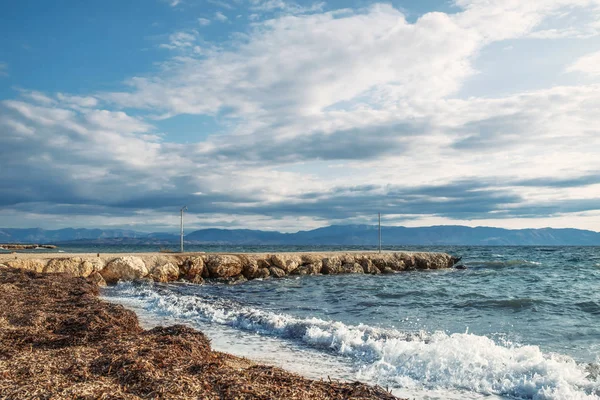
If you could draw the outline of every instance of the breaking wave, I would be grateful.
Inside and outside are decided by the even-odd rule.
[[[121,283],[115,289],[114,296],[132,298],[143,302],[143,307],[153,313],[192,321],[223,325],[237,329],[288,340],[312,348],[350,358],[356,363],[360,379],[386,386],[414,389],[471,391],[484,395],[496,395],[524,399],[600,399],[600,383],[596,374],[590,374],[599,366],[579,364],[567,356],[543,353],[538,346],[524,346],[467,333],[448,334],[441,332],[406,332],[363,325],[352,325],[315,318],[300,318],[285,314],[253,308],[230,300],[212,296],[183,294],[162,285]]]

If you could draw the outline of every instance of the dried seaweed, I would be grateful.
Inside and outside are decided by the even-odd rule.
[[[15,399],[371,399],[395,399],[384,389],[359,383],[310,380],[277,368],[256,364],[248,360],[211,350],[209,341],[204,334],[184,326],[159,327],[145,331],[140,328],[135,314],[121,306],[104,302],[97,298],[98,288],[86,279],[57,274],[47,275],[0,267],[0,398]]]

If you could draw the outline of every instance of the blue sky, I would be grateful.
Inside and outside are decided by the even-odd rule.
[[[384,212],[384,223],[399,225],[463,224],[509,227],[576,227],[597,230],[600,225],[600,123],[600,0],[542,0],[530,3],[514,0],[395,1],[180,0],[80,1],[41,2],[24,0],[0,4],[0,227],[123,227],[141,230],[175,230],[179,206],[188,204],[190,227],[238,227],[292,231],[339,223],[374,223],[377,212]]]

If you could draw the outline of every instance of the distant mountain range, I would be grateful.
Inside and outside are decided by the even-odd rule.
[[[486,227],[444,226],[420,227],[415,228],[384,226],[382,230],[382,241],[384,245],[595,245],[600,246],[600,233],[592,231],[575,229],[554,229],[550,228],[513,230]],[[188,233],[185,237],[186,243],[201,244],[262,245],[376,245],[378,241],[377,226],[367,225],[336,225],[308,231],[301,231],[294,233],[240,229],[229,230],[221,229],[204,229]],[[100,229],[80,229],[70,228],[57,230],[0,228],[0,243],[36,243],[40,244],[83,243],[108,244],[171,244],[179,242],[179,235],[168,233],[147,233],[117,229],[104,230]]]

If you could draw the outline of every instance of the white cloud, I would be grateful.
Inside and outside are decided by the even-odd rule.
[[[231,10],[232,9],[234,9],[234,7],[230,4],[224,1],[216,0],[206,0],[209,2],[207,3],[213,4],[220,7]]]
[[[8,76],[8,67],[7,63],[1,62],[0,63],[0,77],[4,77]]]
[[[201,26],[205,26],[210,25],[211,21],[209,19],[205,18],[198,18],[198,22]]]
[[[479,37],[475,32],[462,28],[450,17],[444,14],[427,14],[414,24],[408,23],[400,12],[387,5],[371,7],[367,12],[340,17],[333,13],[316,14],[302,17],[283,17],[256,25],[248,40],[233,51],[219,52],[208,59],[181,59],[171,64],[167,76],[159,79],[134,78],[130,81],[135,90],[131,93],[117,93],[109,96],[125,105],[163,109],[170,113],[214,113],[224,107],[231,107],[241,114],[268,113],[273,115],[306,114],[318,112],[337,103],[367,96],[369,100],[390,98],[393,103],[405,98],[415,101],[446,96],[457,90],[464,79],[474,73],[468,62],[480,46]]]
[[[567,72],[579,72],[590,75],[595,76],[600,76],[600,51],[583,56],[578,59],[567,68]]]
[[[322,11],[325,5],[325,2],[318,2],[306,7],[302,6],[295,2],[280,0],[250,0],[250,9],[261,12],[269,12],[278,11],[290,14],[300,14],[312,12]]]
[[[221,11],[215,13],[215,19],[221,22],[224,22],[228,20],[228,17],[223,14],[224,13],[220,12]]]
[[[57,93],[57,97],[59,101],[63,102],[63,103],[71,105],[71,107],[79,107],[86,108],[93,107],[97,106],[99,100],[94,97],[90,96],[77,96],[60,93]]]
[[[30,90],[20,90],[20,92],[22,96],[32,100],[37,103],[47,105],[53,104],[56,101],[45,94],[38,91]]]
[[[180,31],[169,35],[169,43],[159,45],[161,48],[165,48],[173,50],[178,49],[180,50],[193,47],[196,41],[198,36],[198,32],[194,30],[188,31]]]
[[[23,169],[39,168],[40,178],[66,185],[63,192],[74,201],[106,208],[102,212],[115,213],[115,224],[144,219],[127,213],[134,208],[151,214],[151,225],[169,224],[167,206],[192,203],[206,215],[196,216],[198,223],[240,227],[252,222],[263,228],[308,228],[333,222],[364,220],[375,208],[384,207],[418,220],[483,221],[497,211],[513,213],[515,224],[527,224],[525,218],[556,216],[563,224],[568,215],[588,212],[599,188],[588,181],[578,184],[578,190],[558,185],[545,187],[519,183],[522,179],[582,177],[600,171],[600,133],[596,127],[600,96],[599,86],[557,86],[497,97],[457,98],[457,93],[469,78],[478,73],[472,66],[480,51],[495,42],[525,38],[555,29],[563,35],[567,26],[557,15],[597,4],[591,1],[544,0],[538,1],[458,1],[463,10],[455,14],[429,13],[412,22],[389,4],[376,5],[366,9],[283,16],[252,24],[249,32],[221,45],[202,44],[197,31],[174,32],[162,47],[178,50],[177,55],[161,65],[160,73],[129,79],[130,90],[91,96],[47,95],[37,92],[22,93],[28,101],[5,100],[0,117],[1,129],[12,129],[11,161]],[[128,111],[132,108],[165,117],[183,114],[218,116],[225,133],[184,145],[157,139],[153,125],[122,111],[110,110],[111,105]],[[252,6],[263,11],[286,10],[290,3],[279,1],[254,1]],[[27,159],[22,138],[29,135],[37,154],[45,154],[33,165]],[[570,69],[593,73],[593,63],[578,61]],[[555,27],[553,17],[563,25]]]

